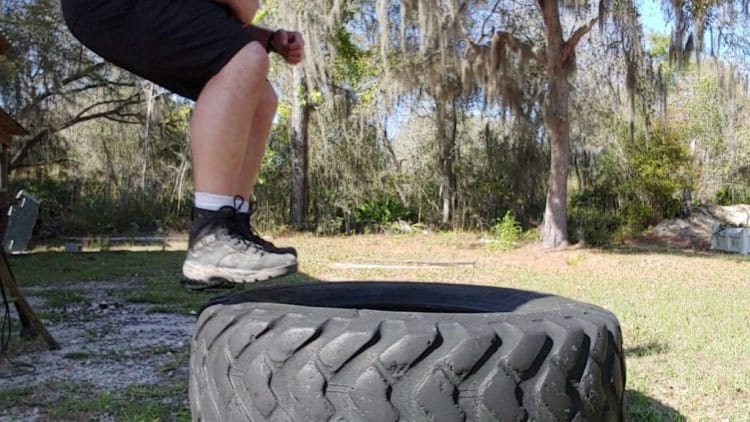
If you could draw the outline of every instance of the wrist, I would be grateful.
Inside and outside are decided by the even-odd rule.
[[[279,29],[271,33],[266,44],[265,48],[268,53],[274,52],[278,52],[273,44],[273,43],[276,36],[278,34],[283,30]]]

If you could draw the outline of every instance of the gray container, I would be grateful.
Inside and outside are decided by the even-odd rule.
[[[26,250],[32,235],[33,228],[36,222],[39,208],[39,201],[27,191],[21,189],[16,196],[16,203],[11,206],[8,211],[9,220],[3,239],[3,244],[4,250],[8,253],[16,253]]]

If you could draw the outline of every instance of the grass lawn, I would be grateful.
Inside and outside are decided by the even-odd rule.
[[[626,249],[545,251],[535,244],[508,252],[488,251],[479,244],[477,234],[422,234],[406,236],[377,235],[325,238],[298,236],[276,239],[277,243],[294,245],[300,252],[300,273],[276,283],[295,283],[319,281],[372,280],[432,281],[512,287],[557,294],[600,305],[616,313],[622,325],[627,359],[627,414],[631,421],[750,421],[750,260],[743,257],[717,254]],[[85,253],[76,255],[46,252],[12,258],[13,271],[23,288],[46,287],[44,294],[50,308],[81,300],[81,291],[57,291],[55,285],[68,282],[139,281],[139,288],[122,291],[125,301],[155,304],[155,311],[184,313],[196,310],[212,295],[183,292],[176,282],[184,252],[174,251]],[[189,417],[185,404],[186,388],[184,379],[172,385],[134,385],[121,392],[107,393],[87,390],[86,384],[20,386],[0,392],[0,409],[35,403],[52,420],[89,420],[96,415],[114,415],[117,420],[181,420]],[[406,268],[437,261],[475,264],[440,267]],[[379,268],[340,269],[348,266],[335,264],[379,264]],[[187,353],[175,353],[174,367],[186,365]],[[26,347],[14,341],[10,355]],[[398,265],[402,269],[386,269],[382,265]],[[38,308],[40,314],[51,310]],[[134,399],[142,405],[133,406]]]

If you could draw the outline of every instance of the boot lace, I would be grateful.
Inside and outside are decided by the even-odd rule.
[[[252,233],[248,234],[248,231],[242,225],[238,224],[235,218],[235,214],[238,213],[245,201],[243,197],[237,194],[234,198],[234,213],[226,218],[226,223],[229,228],[229,236],[235,241],[237,245],[241,246],[247,249],[253,248],[260,251],[261,253],[265,252],[264,240],[253,231]]]

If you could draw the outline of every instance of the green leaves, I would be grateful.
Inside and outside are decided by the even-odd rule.
[[[387,196],[380,199],[365,202],[356,209],[354,213],[355,217],[357,223],[363,225],[386,225],[401,220],[410,222],[413,218],[413,213],[399,200],[391,196]]]
[[[497,223],[493,226],[492,231],[494,235],[493,242],[489,244],[491,249],[506,251],[512,249],[519,240],[521,240],[523,230],[519,222],[515,218],[511,212],[507,211],[504,217]]]
[[[620,207],[626,224],[636,229],[642,229],[664,218],[672,218],[677,216],[680,203],[679,197],[683,189],[692,188],[692,178],[691,160],[687,147],[681,143],[681,133],[675,129],[661,126],[654,129],[648,136],[640,134],[635,141],[625,143],[626,165],[626,178],[614,189],[624,198]]]

